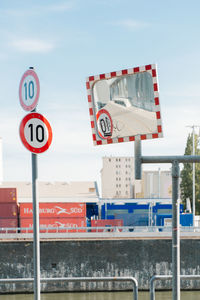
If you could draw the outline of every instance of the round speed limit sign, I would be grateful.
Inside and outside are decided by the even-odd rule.
[[[36,73],[33,69],[28,69],[23,75],[20,82],[19,91],[19,95],[20,103],[22,107],[25,111],[30,111],[34,110],[37,105],[39,97],[40,91],[40,86],[38,77]]]
[[[113,124],[112,119],[108,111],[104,109],[100,109],[102,110],[99,110],[96,116],[97,120],[97,125],[98,133],[101,138],[106,139],[111,138],[113,130]]]
[[[26,148],[30,151],[34,153],[41,153],[47,150],[49,147],[52,141],[52,130],[50,125],[48,121],[45,117],[38,113],[30,113],[23,118],[20,125],[20,137],[22,142]]]

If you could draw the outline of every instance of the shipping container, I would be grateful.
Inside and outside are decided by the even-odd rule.
[[[52,233],[53,232],[77,232],[78,231],[74,228],[83,227],[86,227],[86,218],[62,218],[56,217],[58,218],[54,218],[50,217],[52,218],[40,218],[40,232],[47,232],[47,230],[48,228],[48,232]],[[33,219],[31,218],[20,218],[20,227],[23,228],[32,228],[27,231],[29,232],[34,232],[31,230],[33,227]],[[70,229],[58,229],[61,227],[73,228],[75,229],[74,230]],[[87,230],[81,230],[81,228],[78,232],[84,232]],[[26,230],[22,230],[21,232],[27,232]],[[43,227],[43,231],[42,229]]]
[[[86,215],[86,204],[84,203],[61,203],[57,202],[55,203],[39,203],[39,213],[40,217],[46,217],[44,218],[53,217],[70,217],[68,218],[77,217],[85,217]],[[32,203],[21,203],[20,206],[20,218],[23,217],[31,218],[33,216],[33,212]]]
[[[99,209],[97,204],[96,203],[92,203],[88,202],[87,204],[86,202],[86,215],[89,220],[94,217],[98,217],[99,215]]]
[[[126,214],[120,214],[115,217],[123,220],[124,226],[148,226],[149,224],[149,214],[147,213],[139,213],[135,214],[134,213],[130,213]]]
[[[117,219],[110,220],[106,219],[108,220],[102,219],[98,219],[100,220],[91,220],[91,227],[118,227],[119,225],[119,227],[123,226],[123,220]],[[105,230],[103,229],[91,229],[91,232],[102,232]],[[114,229],[112,228],[111,229],[107,228],[106,231],[114,231]],[[120,231],[123,229],[119,230]]]
[[[18,207],[16,203],[4,202],[6,203],[0,202],[0,218],[7,218],[18,217]]]
[[[172,226],[172,214],[162,214],[164,215],[158,214],[156,217],[156,225],[159,226]],[[180,217],[180,225],[183,226],[193,226],[193,215],[191,214],[181,214]]]
[[[153,207],[153,212],[159,214],[171,214],[172,212],[172,204],[166,204],[156,203]],[[182,204],[180,204],[180,213],[183,213],[184,209],[184,205]]]
[[[0,188],[0,204],[1,202],[6,203],[4,202],[9,203],[17,203],[17,192],[16,188]]]
[[[18,226],[18,219],[17,217],[15,218],[4,218],[6,219],[0,218],[0,233],[7,233],[5,232],[12,233],[18,231],[16,230],[5,230],[5,228],[13,228],[11,229],[16,228],[17,230]]]
[[[147,213],[151,210],[153,213],[158,214],[168,214],[172,213],[172,204],[156,203],[154,203],[140,204],[138,200],[138,203],[125,203],[121,204],[111,203],[104,203],[102,206],[101,211],[102,215],[102,219],[106,219],[111,217],[116,218],[117,215],[122,214],[129,214],[131,213],[136,214]],[[180,213],[183,213],[183,208],[184,210],[183,204],[180,204]]]
[[[183,226],[193,226],[193,214],[189,213],[184,213],[186,214],[181,214],[180,217],[180,224]]]
[[[128,203],[118,204],[108,203],[106,203],[102,205],[102,212],[101,210],[102,215],[102,219],[107,219],[116,218],[117,215],[121,214],[125,214],[138,213],[138,210],[146,211],[149,210],[149,204]]]

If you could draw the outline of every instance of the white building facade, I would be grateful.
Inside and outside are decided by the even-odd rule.
[[[159,169],[155,171],[142,171],[142,180],[135,180],[134,161],[133,157],[102,157],[103,165],[101,172],[102,194],[102,198],[125,198],[129,199],[134,198],[171,198],[172,183],[171,182],[171,171],[160,171]]]

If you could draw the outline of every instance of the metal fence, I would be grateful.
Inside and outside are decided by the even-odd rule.
[[[107,226],[105,227],[44,227],[40,227],[40,237],[45,239],[46,238],[80,238],[105,237],[103,238],[110,237],[149,237],[149,238],[153,237],[158,238],[167,237],[171,238],[172,234],[172,227],[156,226]],[[20,228],[0,228],[0,239],[24,239],[33,237],[33,228]],[[181,237],[200,237],[200,227],[186,226],[181,228]]]
[[[137,278],[131,277],[76,277],[72,278],[64,277],[60,278],[58,277],[56,278],[42,278],[41,277],[40,282],[56,282],[60,281],[65,282],[63,281],[70,282],[101,282],[112,281],[110,282],[122,281],[126,282],[128,281],[132,283],[133,287],[133,300],[138,300],[138,283],[136,279]],[[34,278],[12,278],[8,279],[0,279],[0,283],[11,283],[32,282],[30,283],[34,282]]]
[[[155,300],[155,282],[158,280],[172,280],[172,275],[156,275],[152,277],[150,281],[150,300]],[[180,275],[180,279],[185,280],[183,279],[187,280],[185,279],[192,280],[200,280],[200,275]]]

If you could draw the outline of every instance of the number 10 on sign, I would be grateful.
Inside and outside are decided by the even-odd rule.
[[[23,75],[20,82],[19,91],[19,95],[20,103],[24,110],[29,111],[30,111],[34,110],[37,105],[39,99],[40,87],[39,81],[38,77],[36,73],[33,69],[28,69]]]
[[[52,130],[50,125],[48,121],[45,117],[38,113],[31,113],[27,115],[26,115],[21,122],[20,127],[20,137],[22,142],[27,149],[33,153],[41,153],[47,150],[49,147],[52,141]]]

